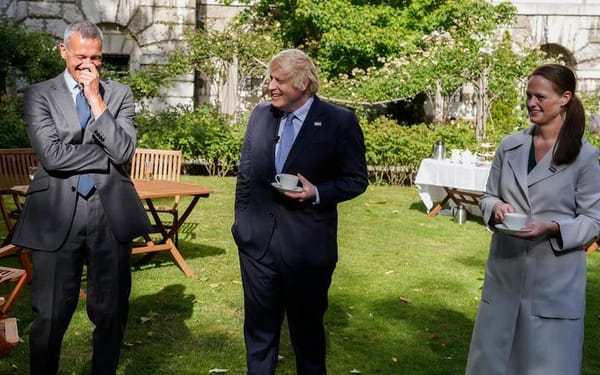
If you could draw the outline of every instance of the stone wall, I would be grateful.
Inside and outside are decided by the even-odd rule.
[[[13,18],[33,29],[48,31],[60,41],[67,25],[73,22],[86,19],[98,24],[105,33],[103,53],[108,54],[130,55],[130,71],[139,70],[150,64],[164,62],[166,53],[176,47],[181,46],[184,32],[187,28],[194,28],[201,24],[208,26],[222,28],[226,21],[242,8],[238,6],[224,6],[215,1],[209,0],[50,0],[42,1],[0,0],[0,15]],[[164,90],[164,98],[156,99],[146,103],[150,109],[159,110],[168,105],[192,105],[194,96],[194,74],[191,72],[179,78],[173,86]]]
[[[596,90],[600,88],[600,0],[547,0],[543,1],[527,0],[511,0],[517,9],[518,21],[511,29],[513,35],[518,41],[531,43],[535,46],[544,47],[551,46],[555,49],[563,49],[573,63],[579,79],[579,90]]]

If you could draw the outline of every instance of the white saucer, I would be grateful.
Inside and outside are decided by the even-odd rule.
[[[282,187],[279,183],[275,182],[272,182],[271,185],[281,192],[302,192],[303,190],[303,188],[298,186],[294,188],[291,189]]]
[[[521,229],[511,229],[507,227],[503,224],[496,224],[495,227],[497,230],[503,233],[508,234],[522,234],[527,233],[531,231],[530,229],[525,230]]]

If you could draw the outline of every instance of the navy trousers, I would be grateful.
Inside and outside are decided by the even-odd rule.
[[[284,314],[287,318],[290,337],[296,358],[297,375],[326,375],[326,339],[323,321],[328,304],[328,293],[335,265],[328,267],[289,267],[282,258],[280,244],[276,233],[265,256],[259,260],[254,259],[245,254],[242,248],[239,254],[244,294],[245,313],[244,328],[244,335],[247,354],[247,375],[265,375],[274,374],[277,362],[281,327]]]

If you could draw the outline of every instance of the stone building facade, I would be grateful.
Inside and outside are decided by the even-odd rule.
[[[554,55],[560,55],[565,63],[575,69],[579,80],[579,90],[590,91],[600,89],[600,0],[510,0],[517,9],[517,23],[510,30],[517,41],[531,43]],[[499,0],[493,1],[498,4]]]
[[[71,22],[87,19],[98,24],[105,33],[104,53],[107,57],[121,61],[132,71],[139,70],[150,64],[164,62],[166,52],[181,45],[184,32],[187,28],[209,28],[222,29],[228,20],[243,8],[242,4],[223,5],[217,0],[7,0],[0,0],[0,16],[13,18],[33,29],[48,31],[60,40],[66,26]],[[510,29],[517,40],[538,46],[554,54],[560,54],[566,62],[576,70],[580,81],[580,90],[595,90],[600,87],[600,0],[511,0],[517,9],[518,22]],[[148,104],[149,108],[159,110],[168,105],[185,105],[212,100],[224,104],[225,112],[235,111],[236,104],[221,96],[234,88],[220,88],[217,93],[211,91],[211,86],[204,84],[201,78],[191,72],[177,80],[174,86],[165,89],[164,98],[155,99]],[[491,0],[496,3],[502,0]]]
[[[244,6],[235,3],[228,6],[222,5],[216,0],[46,0],[42,1],[8,0],[0,0],[0,16],[13,18],[32,29],[47,31],[60,40],[67,25],[73,22],[86,19],[98,24],[103,31],[105,37],[103,51],[106,58],[125,63],[128,70],[135,71],[142,69],[147,65],[164,62],[165,53],[181,45],[184,32],[188,28],[209,27],[220,28]],[[201,87],[196,88],[198,80],[191,71],[189,74],[179,77],[174,86],[165,89],[164,98],[154,100],[147,104],[152,109],[159,110],[168,105],[192,105],[196,97],[200,96],[199,101],[207,101],[211,93]]]

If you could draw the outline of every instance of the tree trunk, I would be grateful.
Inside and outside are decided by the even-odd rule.
[[[434,124],[439,124],[443,123],[444,117],[444,102],[442,92],[442,84],[440,79],[436,80],[436,85],[434,101],[433,105],[434,113]]]
[[[487,120],[488,100],[489,102],[488,93],[488,74],[489,68],[486,67],[481,73],[479,77],[477,85],[478,87],[478,94],[476,122],[476,139],[480,140],[485,137],[485,129]]]

